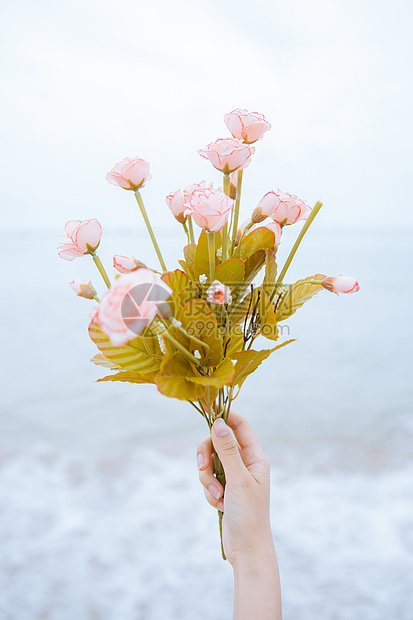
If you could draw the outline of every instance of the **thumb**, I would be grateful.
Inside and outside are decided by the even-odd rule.
[[[225,473],[226,479],[239,478],[247,472],[246,468],[240,454],[238,445],[229,427],[222,418],[218,418],[214,423],[211,430],[211,435],[214,447],[222,463]]]

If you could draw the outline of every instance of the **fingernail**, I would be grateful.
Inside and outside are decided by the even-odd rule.
[[[211,483],[208,487],[208,491],[217,499],[219,499],[221,495],[221,490],[216,486],[212,484]]]
[[[215,434],[219,437],[223,437],[229,434],[229,431],[227,426],[222,418],[218,418],[214,423],[214,430]]]
[[[225,502],[221,501],[217,503],[217,507],[222,513],[224,510],[224,503]]]
[[[205,462],[202,452],[197,455],[197,463],[198,469],[200,469],[204,466]]]

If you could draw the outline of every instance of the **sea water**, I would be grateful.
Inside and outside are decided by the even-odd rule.
[[[93,382],[106,372],[88,361],[97,351],[87,335],[88,316],[93,303],[76,297],[66,283],[75,278],[92,279],[100,294],[105,292],[92,261],[87,257],[68,263],[57,258],[55,246],[61,231],[18,231],[1,234],[2,296],[2,403],[0,417],[0,620],[159,620],[232,617],[232,576],[230,567],[220,559],[217,517],[202,495],[195,464],[196,446],[208,432],[204,420],[186,404],[163,398],[153,386]],[[400,231],[315,231],[308,235],[288,275],[289,281],[317,273],[353,275],[360,280],[360,293],[339,297],[323,291],[285,322],[281,339],[297,340],[273,354],[247,382],[233,408],[250,420],[272,462],[272,527],[280,564],[285,619],[412,620],[413,535],[411,329],[411,266],[412,231]],[[110,259],[116,253],[135,256],[153,266],[156,259],[142,230],[106,232],[100,254],[111,276]],[[168,266],[177,267],[176,257],[183,240],[165,230],[160,236]],[[293,242],[288,230],[279,251],[281,264]],[[260,348],[272,343],[262,340]]]

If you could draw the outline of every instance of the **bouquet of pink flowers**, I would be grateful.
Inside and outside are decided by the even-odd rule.
[[[166,197],[166,203],[176,220],[183,226],[187,239],[179,269],[168,270],[150,223],[140,191],[151,177],[149,163],[139,158],[123,159],[105,176],[109,182],[134,193],[159,260],[161,271],[149,268],[135,257],[114,255],[113,266],[120,274],[111,282],[97,254],[103,229],[97,219],[67,222],[65,230],[67,238],[59,247],[59,255],[66,260],[89,254],[98,268],[108,289],[100,299],[91,282],[75,280],[69,284],[78,295],[97,302],[91,313],[89,335],[100,351],[91,361],[115,372],[98,381],[124,381],[132,383],[153,383],[163,395],[187,402],[204,417],[210,429],[216,418],[223,417],[227,422],[231,406],[248,376],[275,351],[293,340],[274,345],[279,336],[278,323],[286,320],[307,301],[323,289],[336,293],[352,293],[359,289],[357,281],[347,276],[328,277],[323,274],[316,274],[284,286],[285,275],[302,239],[322,205],[318,201],[312,209],[298,197],[278,190],[266,193],[247,219],[239,224],[243,171],[250,163],[255,151],[251,145],[261,139],[270,126],[262,114],[237,109],[223,117],[232,137],[218,139],[198,152],[223,174],[223,190],[203,181],[172,193]],[[282,237],[283,228],[301,220],[304,224],[284,265],[277,276],[277,250]],[[222,465],[215,454],[215,474],[224,487],[226,482]],[[270,342],[269,348],[255,348],[255,342],[260,336]],[[263,270],[262,283],[256,283],[256,277]],[[195,236],[193,222],[202,230]],[[222,535],[222,512],[218,512]]]

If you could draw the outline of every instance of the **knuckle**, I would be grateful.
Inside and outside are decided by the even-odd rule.
[[[222,446],[222,450],[226,455],[231,456],[239,455],[239,450],[237,445],[235,441],[231,440],[226,443]]]

